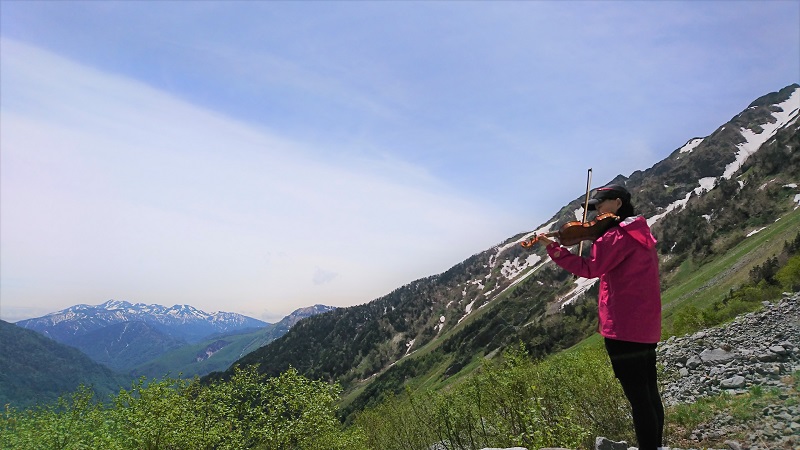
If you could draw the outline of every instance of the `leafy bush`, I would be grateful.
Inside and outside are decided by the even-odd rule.
[[[91,391],[85,388],[53,405],[19,412],[8,408],[0,425],[0,448],[7,449],[183,449],[307,449],[311,450],[364,449],[364,439],[357,427],[343,432],[335,414],[340,392],[339,386],[303,378],[293,368],[274,378],[267,378],[252,368],[237,369],[230,381],[203,385],[196,381],[165,379],[145,385],[142,379],[130,389],[121,391],[108,406],[94,401]]]
[[[792,292],[800,291],[800,255],[797,255],[788,260],[786,264],[775,273],[775,278],[783,288]]]
[[[93,391],[83,386],[70,396],[62,396],[54,405],[35,407],[22,412],[15,411],[7,406],[0,427],[0,449],[96,449],[121,450],[125,448],[115,438],[115,427],[109,423],[108,411],[95,401]]]
[[[518,446],[529,448],[591,446],[593,437],[600,434],[630,438],[631,424],[626,400],[612,373],[603,349],[589,349],[559,355],[541,362],[531,361],[522,348],[504,353],[503,363],[485,362],[480,372],[447,391],[406,392],[403,396],[389,398],[379,405],[363,412],[355,422],[364,431],[370,448],[391,449],[428,449],[434,444],[443,449],[463,449]]]

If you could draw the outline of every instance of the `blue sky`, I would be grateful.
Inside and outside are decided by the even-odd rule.
[[[0,21],[0,319],[15,321],[82,303],[98,304],[110,299],[168,305],[187,303],[207,311],[235,311],[271,321],[311,303],[345,306],[367,302],[415,279],[437,273],[520,232],[536,228],[584,190],[586,169],[593,167],[593,186],[653,165],[694,136],[705,137],[760,96],[800,80],[800,1],[730,2],[545,2],[333,2],[46,2],[1,1]]]

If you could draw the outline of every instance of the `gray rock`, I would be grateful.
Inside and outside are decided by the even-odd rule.
[[[788,354],[788,352],[783,346],[779,345],[774,345],[776,346],[770,346],[768,349],[769,351],[778,355],[784,355]]]
[[[729,450],[742,450],[742,447],[740,443],[736,441],[731,440],[727,440],[723,443],[726,445],[731,449]]]
[[[521,447],[514,447],[512,448],[484,448],[480,450],[528,450],[528,449]],[[568,449],[540,449],[543,450],[570,450]]]
[[[765,362],[770,362],[775,361],[778,359],[778,355],[776,353],[770,352],[763,352],[758,354],[756,357],[758,361]]]
[[[700,358],[705,364],[710,365],[725,363],[733,360],[736,356],[735,352],[728,351],[721,348],[717,348],[712,350],[705,350],[700,354]]]
[[[622,441],[618,442],[612,441],[604,437],[597,437],[595,441],[595,450],[628,450],[628,445],[626,441]]]
[[[721,381],[720,386],[725,389],[736,389],[744,387],[746,380],[743,376],[738,375]]]

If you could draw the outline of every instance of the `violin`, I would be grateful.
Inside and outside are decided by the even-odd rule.
[[[521,247],[530,248],[543,236],[550,237],[556,237],[561,245],[569,246],[574,245],[586,240],[593,241],[600,237],[610,228],[615,224],[619,222],[620,218],[612,213],[604,213],[599,215],[593,220],[589,222],[573,221],[564,224],[559,230],[548,233],[536,235],[526,241],[521,242]]]

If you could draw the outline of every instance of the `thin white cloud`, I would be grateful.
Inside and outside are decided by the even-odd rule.
[[[314,274],[313,279],[314,284],[319,285],[326,284],[330,282],[335,279],[338,274],[334,272],[328,271],[324,269],[317,267]]]
[[[141,302],[188,303],[209,309],[243,309],[253,303],[276,304],[270,309],[291,309],[313,303],[352,304],[370,300],[414,278],[441,271],[488,243],[496,211],[458,196],[420,168],[390,158],[366,160],[315,159],[325,148],[313,148],[186,103],[138,82],[84,67],[34,47],[4,39],[2,75],[2,245],[3,308],[49,297],[68,304],[124,298]],[[485,241],[464,249],[463,242]]]

